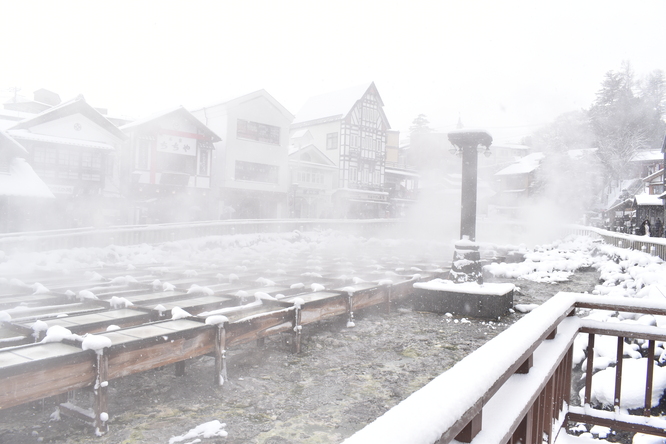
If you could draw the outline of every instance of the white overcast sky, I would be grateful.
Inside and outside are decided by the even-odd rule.
[[[0,100],[7,101],[14,86],[30,97],[38,87],[58,92],[64,101],[82,93],[92,106],[108,108],[110,114],[140,117],[181,105],[190,108],[211,104],[263,88],[295,115],[308,97],[372,81],[378,86],[391,127],[407,134],[411,121],[420,113],[426,114],[433,128],[444,132],[454,128],[460,114],[465,127],[486,128],[498,142],[515,141],[562,113],[590,106],[607,70],[618,70],[623,60],[630,61],[638,77],[656,69],[666,70],[666,0],[560,0],[556,1],[516,0],[434,0],[376,1],[364,0],[122,1],[54,1],[0,0]]]

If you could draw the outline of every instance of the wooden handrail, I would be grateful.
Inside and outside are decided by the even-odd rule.
[[[460,432],[466,428],[473,430],[483,443],[541,442],[542,433],[548,434],[549,442],[553,443],[560,426],[569,419],[592,424],[609,425],[621,429],[644,431],[666,436],[666,428],[661,429],[649,420],[631,422],[626,414],[617,420],[604,416],[603,411],[589,408],[570,410],[568,406],[571,383],[571,347],[574,335],[581,332],[589,334],[588,350],[593,350],[595,335],[609,335],[618,337],[618,373],[615,390],[616,406],[621,405],[621,364],[625,338],[646,339],[650,341],[648,348],[648,368],[654,363],[654,341],[666,341],[666,332],[659,327],[629,324],[605,323],[575,318],[566,321],[567,326],[575,325],[570,341],[558,342],[560,350],[548,372],[530,370],[526,376],[542,381],[539,385],[529,388],[515,384],[516,378],[523,376],[514,374],[531,355],[545,346],[553,330],[565,325],[564,319],[577,307],[643,313],[666,314],[666,303],[620,298],[602,298],[570,293],[559,293],[447,371],[344,442],[350,444],[370,442],[428,444],[436,443],[445,444],[454,440],[476,443],[474,435],[461,436]],[[514,387],[513,393],[526,388],[529,392],[525,408],[514,412],[501,433],[495,424],[497,417],[486,426],[481,418],[507,413],[499,409],[493,410],[494,397],[506,392],[505,386]],[[585,404],[590,403],[591,391],[590,379],[593,372],[593,353],[588,352],[588,382],[585,388]],[[646,368],[646,396],[643,414],[649,415],[652,379],[650,370]],[[484,369],[483,378],[469,378],[474,367]],[[409,413],[430,409],[422,418]],[[505,399],[500,403],[505,411],[509,409],[511,402]],[[447,400],[433,405],[432,400],[439,397]],[[510,347],[520,347],[520,351],[512,354]],[[564,339],[560,331],[554,338]],[[535,368],[540,368],[537,359],[535,354]],[[508,353],[508,361],[499,355]],[[487,362],[492,362],[495,369],[488,367]],[[432,433],[422,433],[430,427]],[[484,413],[489,408],[491,413]]]

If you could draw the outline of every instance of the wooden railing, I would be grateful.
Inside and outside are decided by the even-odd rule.
[[[594,227],[574,225],[570,225],[570,231],[575,234],[586,235],[592,237],[601,238],[607,244],[623,248],[639,250],[661,258],[666,261],[666,238],[661,238],[645,236],[641,236],[615,232],[609,231]]]
[[[559,293],[548,301],[386,413],[344,442],[350,444],[373,442],[425,444],[457,442],[476,443],[553,443],[567,421],[604,425],[617,430],[638,431],[659,436],[666,436],[666,421],[649,417],[651,412],[652,368],[654,361],[654,341],[666,341],[666,330],[657,327],[595,322],[573,316],[577,308],[586,308],[666,315],[666,302],[603,298],[571,293]],[[646,373],[644,417],[593,408],[589,405],[592,381],[593,353],[588,353],[584,406],[571,406],[573,345],[575,337],[582,332],[590,334],[588,349],[592,351],[596,335],[618,336],[618,364],[616,368],[616,405],[621,407],[622,348],[626,338],[643,339],[648,341]]]

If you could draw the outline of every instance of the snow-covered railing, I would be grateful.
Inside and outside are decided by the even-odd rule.
[[[666,261],[666,238],[662,238],[643,236],[614,232],[594,227],[574,225],[570,225],[570,230],[575,234],[584,235],[601,238],[606,243],[618,247],[639,250],[661,258]]]
[[[38,251],[66,248],[89,247],[102,247],[110,245],[133,245],[145,243],[151,244],[206,236],[251,233],[287,232],[295,230],[313,230],[322,229],[351,230],[359,233],[376,235],[382,231],[395,226],[398,222],[392,219],[332,220],[315,219],[311,220],[299,219],[282,219],[280,220],[242,220],[208,221],[185,223],[120,226],[98,229],[90,227],[72,229],[32,232],[20,232],[0,234],[0,251],[11,251],[16,249]]]
[[[593,409],[589,406],[592,383],[593,357],[586,364],[585,407],[569,407],[574,357],[574,340],[580,332],[588,333],[593,346],[595,335],[609,335],[618,337],[618,344],[623,344],[625,338],[648,340],[648,363],[654,362],[654,341],[666,341],[666,332],[657,327],[637,326],[627,327],[621,324],[603,322],[602,326],[573,316],[575,308],[591,308],[666,315],[666,303],[620,298],[602,298],[570,293],[559,293],[551,299],[429,383],[344,442],[350,444],[374,442],[424,444],[459,442],[475,443],[554,442],[561,429],[568,420],[609,426],[619,430],[627,430],[666,436],[666,422],[657,418],[642,418],[627,414]],[[621,398],[622,366],[620,357],[615,380],[617,407],[624,405]],[[652,393],[652,366],[646,365],[645,393]],[[647,394],[644,405],[655,405]],[[645,408],[642,413],[649,415],[651,409]]]

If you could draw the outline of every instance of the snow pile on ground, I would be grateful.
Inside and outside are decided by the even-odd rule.
[[[622,370],[621,393],[620,397],[621,403],[620,407],[624,410],[642,408],[644,404],[645,386],[645,378],[647,366],[647,358],[637,359],[622,359]],[[607,368],[594,374],[592,380],[592,402],[606,408],[614,406],[615,376],[615,368]],[[652,407],[659,405],[661,395],[666,387],[666,367],[661,367],[653,363],[654,369],[652,395]],[[584,387],[580,393],[581,400],[584,395]]]
[[[563,241],[557,241],[553,243],[536,247],[533,251],[524,252],[524,247],[504,247],[510,250],[523,251],[525,260],[518,263],[494,262],[484,267],[484,271],[496,277],[523,279],[543,283],[549,282],[553,283],[565,281],[577,270],[593,267],[597,268],[600,262],[604,262],[606,258],[598,253],[600,244],[587,237],[570,237]]]
[[[173,437],[169,439],[169,444],[180,443],[186,440],[194,438],[205,438],[203,439],[214,437],[227,437],[227,432],[223,429],[227,425],[217,420],[214,420],[209,422],[199,425],[182,435]],[[202,441],[199,439],[194,440],[189,443],[197,443]]]

